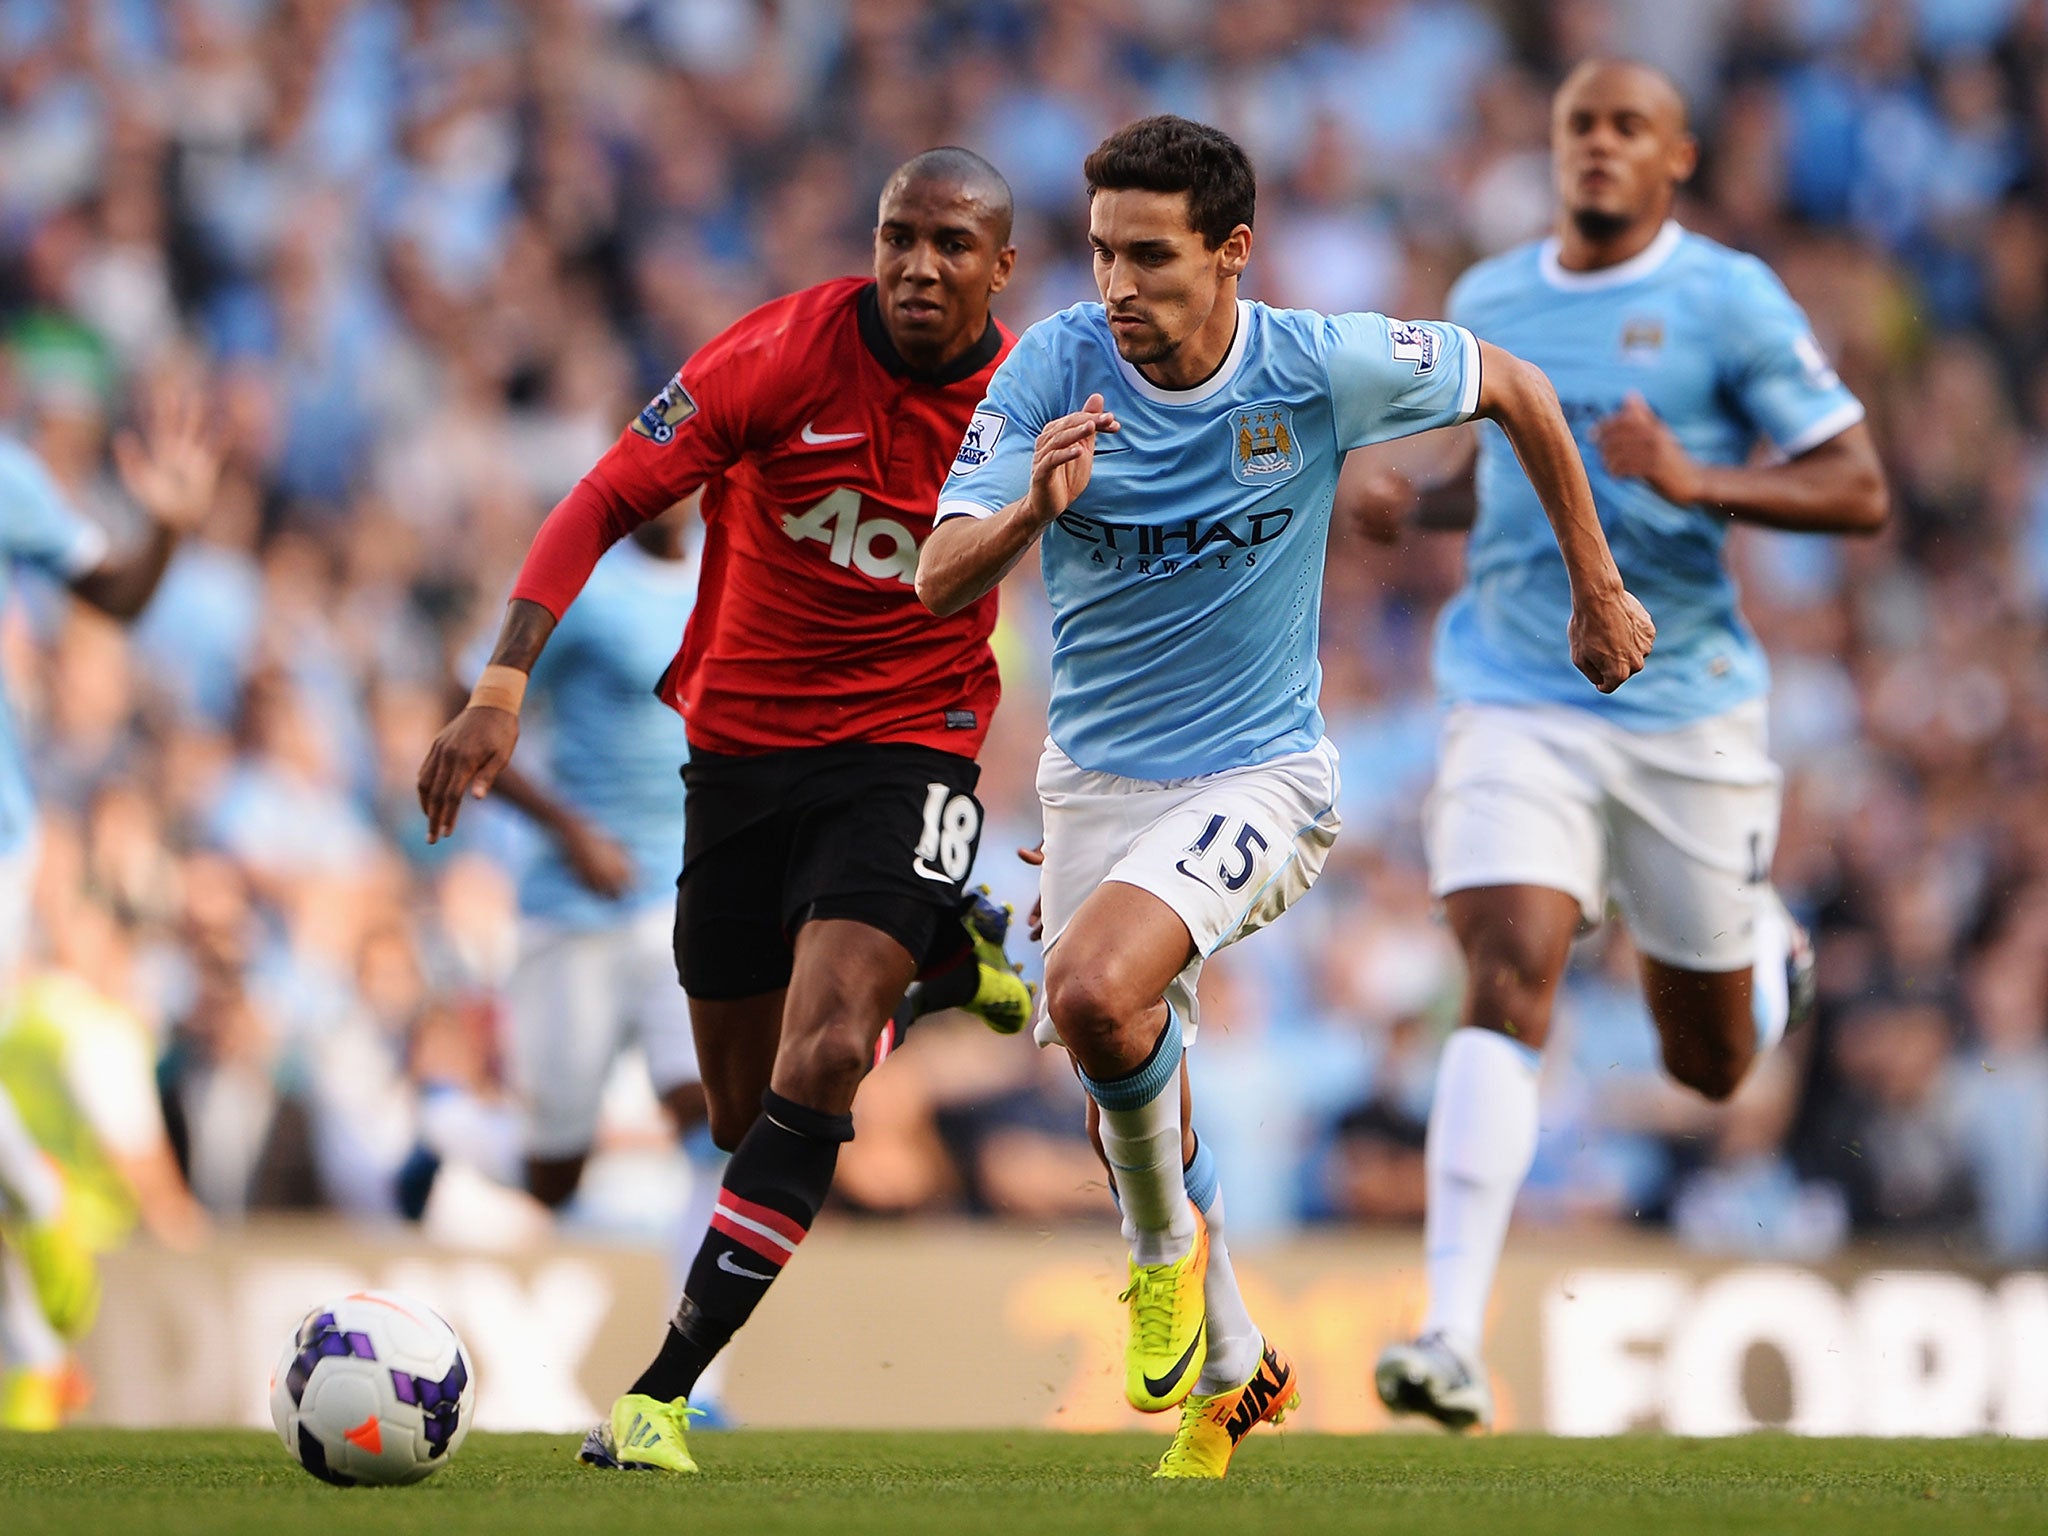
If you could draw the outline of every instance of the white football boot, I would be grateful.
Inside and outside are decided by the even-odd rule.
[[[1375,1368],[1375,1383],[1380,1399],[1391,1412],[1426,1414],[1454,1431],[1492,1426],[1493,1403],[1484,1368],[1475,1354],[1462,1350],[1445,1334],[1438,1332],[1423,1335],[1412,1342],[1392,1344],[1382,1351]]]

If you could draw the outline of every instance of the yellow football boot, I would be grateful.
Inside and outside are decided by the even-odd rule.
[[[1280,1424],[1301,1402],[1297,1376],[1290,1360],[1268,1344],[1254,1373],[1242,1386],[1209,1395],[1191,1395],[1182,1403],[1180,1428],[1153,1475],[1158,1478],[1223,1479],[1236,1446],[1258,1423]]]
[[[1205,1363],[1207,1342],[1204,1288],[1209,1247],[1206,1223],[1196,1210],[1196,1232],[1188,1253],[1173,1263],[1147,1266],[1130,1263],[1130,1285],[1120,1297],[1129,1307],[1126,1353],[1126,1396],[1132,1406],[1142,1412],[1164,1412],[1187,1398]]]
[[[62,1369],[48,1370],[15,1369],[0,1374],[0,1429],[21,1432],[50,1432],[59,1428],[65,1416],[66,1402],[65,1373]]]
[[[4,1243],[21,1258],[33,1284],[40,1308],[52,1329],[71,1342],[85,1336],[96,1317],[102,1290],[95,1256],[68,1215],[74,1207],[68,1200],[63,1212],[51,1221],[11,1223],[4,1233]]]
[[[646,1395],[629,1393],[615,1400],[609,1421],[592,1429],[585,1437],[578,1459],[589,1465],[609,1470],[659,1471],[692,1474],[700,1471],[686,1445],[687,1419],[702,1414],[681,1397],[666,1403]]]
[[[998,1034],[1013,1035],[1024,1029],[1036,1015],[1036,987],[1021,976],[1021,965],[1008,957],[1005,946],[1015,909],[1008,904],[997,906],[984,885],[971,894],[962,921],[973,940],[978,972],[977,992],[963,1007]]]

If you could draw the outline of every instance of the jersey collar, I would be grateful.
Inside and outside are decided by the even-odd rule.
[[[1127,385],[1142,398],[1160,404],[1172,406],[1191,406],[1205,403],[1230,385],[1241,366],[1247,349],[1252,317],[1250,302],[1241,298],[1237,303],[1238,312],[1236,329],[1230,349],[1213,374],[1200,384],[1184,390],[1167,389],[1153,383],[1115,349],[1113,337],[1111,341],[1112,354]]]
[[[943,387],[961,382],[977,374],[993,360],[1001,349],[1001,332],[992,316],[981,338],[963,354],[942,368],[934,370],[916,370],[902,357],[889,335],[880,313],[877,285],[870,281],[860,289],[857,298],[857,319],[860,336],[871,355],[891,374],[920,384]]]
[[[1614,266],[1588,271],[1565,270],[1559,263],[1560,241],[1555,235],[1543,241],[1539,253],[1539,271],[1547,284],[1562,291],[1575,292],[1596,291],[1625,285],[1649,276],[1663,266],[1676,251],[1685,232],[1675,220],[1667,219],[1649,245],[1635,256]]]

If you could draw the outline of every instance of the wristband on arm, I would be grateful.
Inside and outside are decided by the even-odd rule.
[[[469,707],[497,708],[518,717],[529,679],[528,673],[511,666],[493,663],[484,668],[470,695]]]

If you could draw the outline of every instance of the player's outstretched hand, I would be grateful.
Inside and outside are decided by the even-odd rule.
[[[579,882],[605,900],[617,900],[632,886],[635,871],[631,857],[621,845],[588,822],[572,816],[560,830],[559,841],[565,861]]]
[[[1649,615],[1636,598],[1624,588],[1616,587],[1611,596],[1575,601],[1569,625],[1569,641],[1574,664],[1602,693],[1610,693],[1642,669],[1654,642],[1655,626]]]
[[[519,735],[517,716],[502,708],[469,706],[437,735],[422,765],[418,781],[419,802],[428,822],[428,842],[433,843],[453,833],[464,796],[484,798],[511,757]]]
[[[1700,467],[1640,394],[1631,392],[1620,409],[1594,427],[1594,438],[1608,473],[1616,477],[1641,479],[1667,501],[1680,506],[1695,505],[1701,498]]]
[[[1089,395],[1081,410],[1051,421],[1036,438],[1028,502],[1039,524],[1050,524],[1076,500],[1090,480],[1097,434],[1121,430],[1118,421],[1105,407],[1104,397],[1099,393]]]
[[[206,423],[204,403],[198,389],[165,389],[148,403],[142,433],[122,431],[112,443],[117,467],[128,493],[158,522],[175,533],[189,533],[199,527],[212,507],[222,465],[222,449]]]

